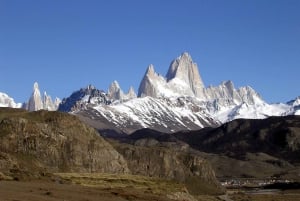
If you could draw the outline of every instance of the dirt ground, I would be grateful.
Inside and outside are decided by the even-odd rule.
[[[0,201],[123,201],[128,200],[155,201],[170,201],[170,199],[164,198],[164,196],[153,195],[146,192],[140,192],[136,190],[132,189],[124,189],[126,188],[118,189],[109,189],[111,188],[104,189],[89,187],[85,187],[80,185],[70,184],[62,184],[58,182],[44,181],[36,180],[38,181],[0,181]]]

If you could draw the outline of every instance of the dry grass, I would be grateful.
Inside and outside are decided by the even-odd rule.
[[[161,179],[136,175],[122,174],[95,173],[55,173],[55,175],[60,177],[65,180],[69,181],[75,184],[79,184],[85,186],[93,187],[114,189],[123,188],[132,188],[146,192],[157,194],[163,194],[165,195],[170,193],[179,192],[185,192],[186,190],[184,184],[178,183],[174,181],[166,180]]]

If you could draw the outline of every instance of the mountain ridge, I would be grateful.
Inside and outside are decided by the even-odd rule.
[[[137,96],[131,86],[128,93],[124,93],[117,81],[113,81],[107,92],[99,89],[91,85],[74,92],[68,97],[61,100],[57,99],[53,102],[51,98],[45,91],[43,99],[38,88],[38,84],[34,83],[33,92],[27,104],[23,104],[23,108],[33,111],[42,109],[51,110],[58,110],[66,112],[71,112],[78,115],[83,115],[85,120],[95,125],[95,119],[104,122],[108,122],[108,127],[122,132],[129,133],[137,129],[146,128],[156,128],[160,131],[164,131],[175,132],[181,130],[193,130],[209,126],[216,126],[233,120],[239,118],[259,119],[273,116],[300,115],[300,97],[286,104],[282,103],[278,104],[269,104],[263,100],[259,93],[249,86],[235,88],[233,81],[223,81],[220,85],[205,87],[196,64],[188,53],[184,52],[178,57],[172,61],[167,72],[165,77],[156,73],[153,64],[149,65],[140,83]],[[8,102],[12,100],[7,97],[0,99],[0,105],[9,106]],[[10,106],[15,107],[19,105],[11,102]]]

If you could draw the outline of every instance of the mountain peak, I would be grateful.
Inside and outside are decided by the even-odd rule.
[[[91,84],[90,83],[87,87],[88,90],[91,90],[96,89],[94,88],[96,87]]]
[[[31,96],[28,103],[28,110],[31,111],[35,111],[43,109],[43,105],[40,92],[39,87],[37,82],[34,82],[32,95]]]
[[[150,64],[147,69],[145,75],[152,76],[156,73],[155,72],[154,65],[152,64]]]
[[[199,73],[197,63],[193,62],[192,58],[189,53],[185,52],[183,54],[176,59],[172,61],[172,62],[167,73],[166,78],[168,82],[175,78],[176,78],[184,82],[188,85],[189,85],[192,91],[197,97],[201,96],[203,92],[204,86],[203,82]]]
[[[34,82],[33,89],[33,91],[35,91],[39,90],[39,86],[37,82]]]
[[[111,83],[110,87],[118,89],[120,89],[120,87],[119,83],[115,80]]]
[[[116,80],[112,82],[108,90],[108,94],[109,98],[113,99],[114,100],[119,100],[123,99],[123,96],[124,94],[120,87],[118,82]]]
[[[188,52],[184,52],[176,59],[181,60],[188,60],[192,62],[192,58],[190,54]]]

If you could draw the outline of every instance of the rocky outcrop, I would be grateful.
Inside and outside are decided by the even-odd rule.
[[[128,163],[128,166],[132,173],[146,176],[164,178],[177,181],[183,183],[185,183],[189,191],[193,194],[198,194],[201,189],[195,189],[191,186],[209,186],[216,190],[214,192],[221,192],[222,190],[219,183],[216,179],[215,174],[209,163],[196,152],[189,149],[188,145],[176,144],[176,142],[168,142],[162,143],[150,137],[146,137],[132,141],[133,145],[125,143],[115,142],[111,144],[124,156]]]
[[[42,169],[49,172],[98,172],[121,173],[128,173],[127,164],[123,157],[92,128],[80,122],[77,117],[66,113],[41,111],[35,112],[26,112],[22,110],[3,109],[1,109],[0,130],[0,153],[8,159],[6,160],[0,160],[0,171],[9,173],[15,169],[27,170],[29,172]]]

